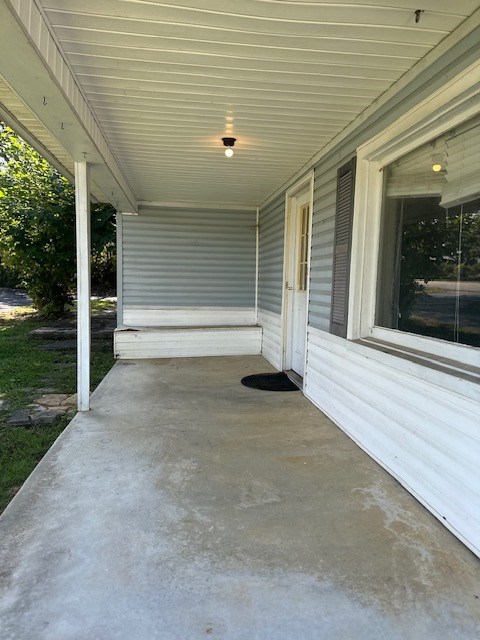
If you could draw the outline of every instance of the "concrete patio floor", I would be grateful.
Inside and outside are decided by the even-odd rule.
[[[478,639],[480,632],[480,562],[397,483],[299,393],[270,393],[242,387],[239,380],[245,375],[272,369],[260,356],[118,362],[93,395],[93,411],[77,416],[45,457],[0,519],[1,574],[0,637],[4,640],[182,640],[209,638],[220,640]]]

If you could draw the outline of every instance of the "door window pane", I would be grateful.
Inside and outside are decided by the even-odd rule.
[[[301,208],[299,218],[299,235],[297,277],[297,289],[300,291],[307,291],[308,271],[308,260],[309,238],[309,205],[306,205]]]

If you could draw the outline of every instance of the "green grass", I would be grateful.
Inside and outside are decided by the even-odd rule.
[[[113,314],[116,310],[116,302],[111,300],[101,299],[95,299],[91,300],[91,309],[92,313],[111,313]]]
[[[28,428],[8,425],[7,420],[13,410],[24,408],[42,394],[41,389],[50,389],[54,392],[71,394],[76,392],[76,351],[47,351],[40,348],[41,341],[28,337],[28,331],[46,324],[35,313],[32,308],[23,308],[0,318],[0,405],[0,512],[2,511],[48,449],[68,423],[69,418],[63,417],[48,426]],[[96,387],[114,363],[112,349],[93,349],[92,354],[91,377],[91,390]],[[94,312],[111,310],[111,302],[96,300]]]

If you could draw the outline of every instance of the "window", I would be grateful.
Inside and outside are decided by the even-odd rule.
[[[471,197],[480,187],[467,177],[473,166],[480,174],[480,155],[476,150],[480,144],[480,124],[468,123],[460,129],[426,144],[384,168],[384,193],[380,237],[375,322],[379,326],[474,346],[480,346],[480,198]],[[466,140],[475,152],[468,161],[464,144]],[[452,204],[452,193],[454,201],[463,200],[460,204]],[[460,146],[462,158],[458,158]]]
[[[480,101],[471,97],[477,93],[478,67],[474,64],[357,150],[357,173],[353,222],[347,336],[350,340],[367,340],[398,354],[413,350],[435,360],[456,362],[459,367],[479,367],[480,310]]]

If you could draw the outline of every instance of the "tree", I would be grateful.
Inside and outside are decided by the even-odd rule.
[[[75,211],[73,186],[32,148],[9,128],[0,123],[0,252],[3,264],[17,273],[37,308],[47,317],[60,317],[65,314],[75,282]],[[106,254],[111,263],[115,245],[114,210],[109,204],[92,205],[92,254],[94,263],[105,261]]]

